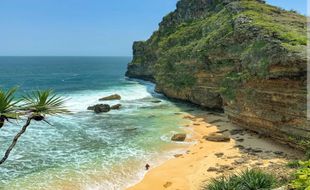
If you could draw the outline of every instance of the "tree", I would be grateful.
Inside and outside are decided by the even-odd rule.
[[[23,110],[25,110],[27,114],[27,120],[25,124],[19,132],[17,133],[8,149],[6,151],[4,156],[0,161],[0,165],[4,163],[7,159],[15,146],[20,137],[25,133],[30,124],[31,124],[32,120],[39,121],[44,121],[48,123],[45,119],[46,119],[46,116],[51,115],[57,115],[61,114],[68,113],[68,111],[64,106],[65,100],[61,97],[54,94],[52,90],[46,90],[44,91],[36,91],[25,96],[24,96],[22,100],[26,103],[23,106]]]
[[[17,89],[18,88],[12,88],[7,91],[1,90],[0,91],[0,130],[4,125],[5,121],[9,121],[9,119],[17,119],[18,113],[16,109],[17,108],[16,104],[17,105],[19,101],[14,100],[14,95]]]

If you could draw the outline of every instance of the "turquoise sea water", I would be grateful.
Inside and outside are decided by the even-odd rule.
[[[154,166],[171,157],[180,145],[172,143],[169,139],[173,133],[181,131],[185,121],[177,113],[188,109],[186,105],[169,102],[159,94],[154,93],[154,85],[139,81],[127,80],[124,76],[130,57],[0,57],[0,88],[7,88],[18,85],[21,92],[28,92],[32,90],[52,88],[58,93],[68,98],[66,105],[72,114],[61,117],[48,117],[49,122],[53,124],[53,127],[43,123],[33,122],[26,133],[22,137],[6,163],[0,166],[0,189],[28,190],[43,189],[84,189],[109,190],[124,189],[129,185],[135,183],[144,176],[144,164],[148,163]],[[85,109],[89,106],[97,103],[100,97],[117,93],[123,97],[121,101],[112,101],[107,103],[112,104],[121,103],[123,106],[121,110],[97,115]],[[23,124],[24,119],[15,123],[6,125],[0,132],[0,155],[2,155],[14,136]],[[151,103],[159,98],[162,103]]]

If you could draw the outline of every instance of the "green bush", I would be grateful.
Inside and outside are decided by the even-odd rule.
[[[300,163],[299,160],[294,160],[292,161],[291,161],[287,163],[287,167],[292,168],[299,168],[300,167]]]
[[[301,167],[296,171],[295,175],[295,179],[291,182],[290,186],[295,190],[310,190],[310,160],[304,162],[300,161],[299,163]]]
[[[250,170],[247,170],[237,175],[233,175],[228,178],[213,179],[210,184],[209,184],[202,188],[204,190],[256,190],[260,189],[262,190],[266,190],[270,189],[275,186],[276,182],[275,178],[271,175],[263,172],[259,170],[255,170],[254,169]]]
[[[217,179],[213,179],[209,185],[206,187],[202,189],[204,190],[232,190],[236,189],[236,187],[239,181],[239,177],[237,175],[233,175],[228,178],[224,177]]]

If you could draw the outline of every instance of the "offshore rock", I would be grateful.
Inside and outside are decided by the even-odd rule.
[[[121,104],[118,104],[111,106],[111,109],[114,110],[119,110],[120,109],[122,105]]]
[[[109,105],[107,104],[96,104],[98,105],[91,106],[86,109],[91,110],[92,110],[96,113],[109,112],[111,109]]]
[[[115,95],[112,95],[105,97],[99,99],[99,101],[103,101],[116,100],[121,100],[121,96],[117,94],[113,94]]]

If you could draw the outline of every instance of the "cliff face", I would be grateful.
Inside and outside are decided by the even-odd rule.
[[[307,96],[306,83],[307,64],[306,51],[307,40],[306,29],[306,18],[293,12],[285,11],[256,0],[180,0],[177,5],[177,9],[166,16],[160,24],[158,29],[146,42],[135,42],[133,47],[134,55],[133,61],[128,66],[127,76],[156,82],[157,90],[170,97],[192,102],[201,106],[214,109],[223,109],[232,122],[291,144],[306,147],[306,140],[310,138],[310,127],[306,117]]]

